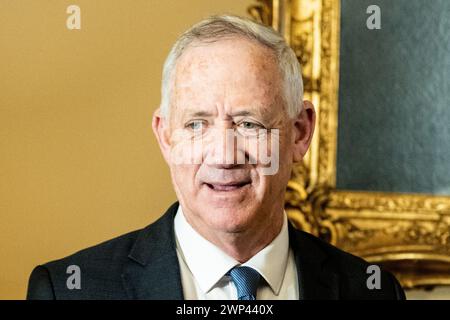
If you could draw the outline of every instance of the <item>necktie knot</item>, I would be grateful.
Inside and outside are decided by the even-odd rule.
[[[249,267],[244,266],[242,267],[235,267],[228,272],[237,289],[238,300],[256,300],[256,294],[258,286],[260,280],[260,276],[259,272]]]

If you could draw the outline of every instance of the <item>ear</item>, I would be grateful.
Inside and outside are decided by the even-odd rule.
[[[316,116],[315,111],[313,104],[309,101],[303,101],[303,107],[301,112],[294,120],[294,140],[293,142],[294,146],[293,151],[294,162],[300,162],[303,158],[307,151],[310,145],[314,131],[315,125]]]
[[[152,128],[155,135],[164,158],[167,163],[170,164],[170,147],[169,126],[168,119],[162,116],[160,108],[159,108],[153,113],[152,124]]]

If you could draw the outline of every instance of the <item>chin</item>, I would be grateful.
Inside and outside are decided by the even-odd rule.
[[[215,230],[227,232],[231,233],[235,233],[240,232],[248,228],[254,216],[253,214],[244,208],[228,207],[210,208],[212,207],[204,206],[211,209],[204,213],[205,215],[205,219],[211,227]]]

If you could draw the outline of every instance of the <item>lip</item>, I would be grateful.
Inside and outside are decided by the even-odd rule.
[[[227,192],[239,190],[243,188],[251,183],[251,181],[237,181],[233,182],[204,182],[204,185],[208,188],[213,191],[222,192]]]

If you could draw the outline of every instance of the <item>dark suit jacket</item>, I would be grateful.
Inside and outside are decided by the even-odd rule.
[[[177,256],[174,229],[174,219],[178,206],[176,201],[159,220],[143,229],[129,233],[76,253],[68,257],[38,266],[32,271],[29,281],[27,299],[183,299],[183,294],[179,264]],[[404,299],[404,293],[396,279],[389,272],[381,271],[381,289],[368,290],[366,280],[371,275],[366,273],[368,263],[359,258],[344,252],[326,243],[311,235],[289,226],[290,245],[294,253],[298,274],[300,299]],[[81,289],[68,289],[66,283],[69,276],[66,269],[71,265],[77,265],[80,269]]]

